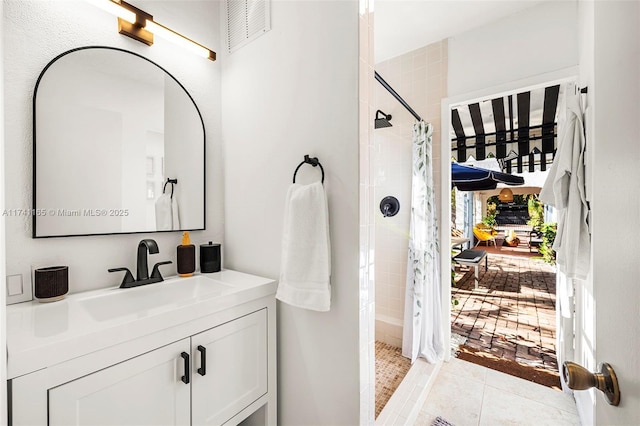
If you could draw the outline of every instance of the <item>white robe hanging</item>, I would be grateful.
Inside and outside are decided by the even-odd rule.
[[[585,182],[585,138],[579,94],[574,93],[573,85],[569,85],[566,91],[566,124],[561,132],[556,155],[548,176],[540,194],[540,200],[558,209],[558,228],[553,248],[556,252],[556,260],[559,270],[569,278],[586,279],[590,265],[590,238],[588,224],[588,213],[589,209],[586,197]]]

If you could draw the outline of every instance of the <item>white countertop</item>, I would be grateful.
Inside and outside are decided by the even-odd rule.
[[[230,270],[225,270],[211,274],[200,274],[189,278],[171,277],[162,282],[128,289],[115,287],[69,295],[63,300],[50,303],[28,302],[7,306],[7,316],[8,378],[12,378],[114,345],[147,335],[275,293],[276,281],[269,279]]]

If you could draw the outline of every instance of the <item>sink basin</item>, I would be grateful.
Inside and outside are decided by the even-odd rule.
[[[108,348],[147,336],[152,345],[165,340],[164,331],[202,320],[209,316],[219,314],[220,318],[225,318],[238,306],[256,302],[255,306],[261,305],[258,299],[268,298],[270,304],[278,286],[275,280],[231,270],[224,270],[204,275],[197,274],[190,278],[171,277],[162,282],[128,289],[106,288],[67,295],[64,300],[52,303],[39,303],[35,301],[10,305],[6,307],[7,349],[8,356],[7,371],[9,378],[14,378]]]
[[[235,291],[235,287],[212,279],[200,276],[194,276],[186,278],[176,278],[153,284],[127,289],[111,289],[109,293],[96,295],[79,301],[79,305],[94,319],[98,321],[105,321],[134,314],[137,318],[151,315],[196,299],[205,299]]]

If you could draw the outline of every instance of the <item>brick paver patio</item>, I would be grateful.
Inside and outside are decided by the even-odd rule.
[[[481,268],[479,286],[475,291],[473,269],[456,267],[456,286],[452,287],[452,296],[459,301],[458,305],[452,307],[452,332],[467,338],[467,346],[527,365],[558,371],[555,350],[555,275],[552,267],[538,259],[533,258],[497,255],[489,250],[489,267],[487,273]]]

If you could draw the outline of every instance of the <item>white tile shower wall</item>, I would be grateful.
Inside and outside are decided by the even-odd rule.
[[[223,182],[220,128],[220,61],[212,62],[160,40],[150,47],[117,33],[117,18],[85,1],[68,1],[4,0],[4,37],[5,133],[6,208],[29,209],[32,202],[32,96],[37,77],[45,65],[60,53],[79,46],[102,45],[117,47],[138,53],[161,65],[182,83],[194,99],[203,116],[207,139],[206,153],[207,175],[207,231],[191,233],[194,243],[223,239]],[[124,266],[135,269],[137,242],[143,238],[154,238],[161,252],[153,257],[158,260],[173,260],[175,266],[176,247],[180,242],[180,233],[168,233],[64,238],[31,239],[31,217],[8,217],[6,221],[7,275],[22,274],[26,283],[30,281],[31,265],[64,264],[70,267],[70,293],[117,285],[121,278],[107,272],[107,268]],[[135,5],[152,14],[161,22],[218,51],[221,47],[218,29],[219,11],[217,2],[139,1]]]
[[[374,165],[374,205],[378,205],[384,196],[393,195],[400,201],[400,212],[394,217],[384,218],[376,206],[375,213],[375,243],[376,339],[395,346],[401,346],[405,295],[410,212],[412,153],[412,126],[415,121],[414,117],[377,82],[374,87],[375,107],[392,116],[392,127],[373,130],[375,148]],[[376,70],[425,121],[433,124],[433,170],[436,187],[436,200],[440,197],[440,134],[441,101],[447,94],[447,62],[448,57],[447,40],[443,40],[375,65]]]
[[[360,369],[360,425],[372,425],[375,420],[375,310],[374,265],[375,253],[374,249],[375,231],[373,216],[373,187],[372,162],[374,145],[372,136],[373,124],[373,117],[371,113],[373,106],[373,85],[374,81],[373,52],[373,12],[371,12],[373,0],[360,0],[359,27],[359,126],[360,210],[360,269],[359,273],[360,287],[360,323],[359,327]]]

